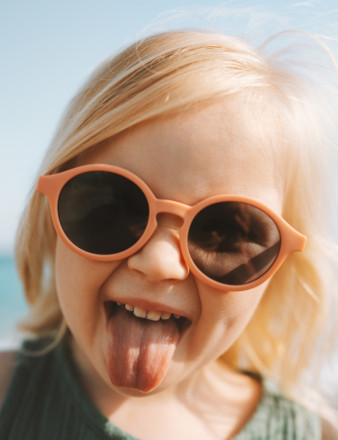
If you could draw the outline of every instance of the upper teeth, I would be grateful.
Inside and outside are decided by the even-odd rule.
[[[180,316],[176,314],[172,314],[168,312],[154,311],[155,310],[148,311],[140,307],[129,304],[117,303],[120,306],[124,306],[127,311],[133,312],[133,313],[136,317],[143,318],[153,321],[166,320],[170,319],[172,316],[177,319],[181,318],[180,317]]]

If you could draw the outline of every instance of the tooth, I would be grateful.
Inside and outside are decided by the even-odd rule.
[[[162,320],[166,320],[170,319],[172,315],[170,314],[172,313],[167,313],[165,312],[161,314],[161,318]]]
[[[180,315],[174,314],[174,316],[176,319],[180,319],[181,316]]]
[[[147,319],[154,321],[159,321],[161,317],[161,312],[157,311],[148,311],[147,314]]]
[[[129,304],[125,304],[125,309],[129,311],[134,311],[134,306]]]
[[[142,318],[146,318],[147,316],[147,311],[139,307],[135,307],[134,310],[134,315],[137,317]]]

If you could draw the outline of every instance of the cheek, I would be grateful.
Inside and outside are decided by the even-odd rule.
[[[56,248],[55,269],[57,294],[62,312],[68,326],[75,336],[79,331],[83,332],[83,321],[89,323],[88,314],[89,305],[94,306],[92,302],[94,298],[92,286],[86,282],[90,280],[90,272],[88,269],[88,265],[84,259],[78,256],[67,248],[59,239]]]
[[[202,317],[205,324],[205,328],[214,328],[215,334],[220,344],[219,356],[230,348],[230,347],[242,333],[252,317],[256,310],[265,291],[267,286],[267,282],[257,287],[247,291],[222,293],[214,290],[206,289],[200,291],[202,306]]]
[[[119,263],[105,263],[95,262],[79,256],[64,245],[62,241],[58,240],[56,248],[55,265],[56,288],[61,309],[68,325],[72,330],[84,323],[93,330],[93,327],[100,314],[100,309],[102,305],[100,299],[100,290],[102,285],[109,277]]]
[[[226,316],[229,321],[237,322],[242,325],[246,325],[251,318],[260,302],[263,295],[266,289],[266,285],[262,285],[255,288],[245,291],[234,292],[230,292],[226,293],[222,299],[222,304],[219,310]]]

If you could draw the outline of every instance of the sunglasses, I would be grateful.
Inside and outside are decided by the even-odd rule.
[[[225,291],[236,291],[249,289],[263,282],[275,273],[290,252],[302,251],[307,239],[278,215],[258,201],[243,196],[231,195],[219,195],[207,198],[191,206],[175,201],[156,198],[146,183],[133,173],[122,168],[108,165],[95,164],[76,167],[57,174],[41,176],[38,183],[38,190],[48,197],[53,223],[58,235],[69,248],[80,255],[96,261],[113,261],[129,257],[142,248],[152,236],[157,226],[157,216],[161,213],[168,213],[182,219],[182,224],[178,229],[181,252],[186,265],[195,276],[209,286]]]

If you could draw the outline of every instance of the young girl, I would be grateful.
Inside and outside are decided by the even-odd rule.
[[[323,432],[321,420],[330,416],[314,389],[313,378],[320,379],[314,360],[327,363],[326,346],[335,317],[333,306],[338,291],[330,273],[336,252],[326,236],[326,194],[330,191],[324,182],[329,170],[328,139],[323,135],[326,102],[299,69],[286,68],[282,58],[264,56],[239,39],[209,32],[185,31],[157,35],[144,39],[102,64],[70,104],[43,163],[21,223],[17,241],[17,261],[31,311],[22,327],[36,337],[27,340],[19,354],[7,353],[1,356],[1,382],[0,439],[71,439],[203,439],[321,439]]]

